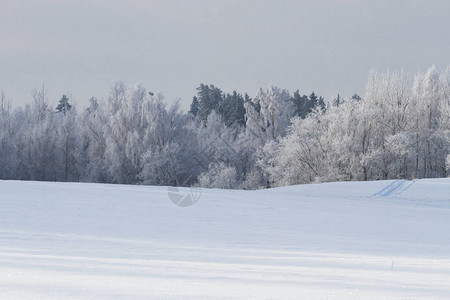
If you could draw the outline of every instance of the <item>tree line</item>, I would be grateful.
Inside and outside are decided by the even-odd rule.
[[[254,189],[303,183],[351,180],[410,179],[448,176],[450,161],[450,67],[440,73],[433,67],[426,72],[413,75],[403,72],[381,73],[371,72],[366,85],[366,93],[363,98],[357,95],[347,98],[338,95],[328,103],[314,93],[302,96],[298,90],[293,93],[275,86],[259,90],[254,97],[236,92],[226,93],[213,85],[200,84],[188,112],[182,112],[178,102],[168,105],[161,94],[148,93],[141,85],[131,88],[120,82],[113,85],[108,97],[102,100],[91,98],[88,107],[80,110],[64,95],[55,109],[50,106],[45,88],[34,91],[32,104],[14,109],[2,91],[0,99],[0,179],[6,179],[190,186],[195,185],[206,187]]]

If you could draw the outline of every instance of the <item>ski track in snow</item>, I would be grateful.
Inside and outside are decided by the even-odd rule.
[[[382,197],[390,196],[394,195],[397,196],[401,194],[411,188],[417,181],[417,179],[415,179],[411,181],[401,180],[396,180],[389,184],[384,188],[380,191],[372,195],[375,196],[384,196]]]
[[[450,179],[431,180],[328,183],[296,186],[258,191],[229,191],[204,189],[199,203],[189,208],[178,208],[169,201],[166,188],[162,187],[0,181],[0,299],[319,299],[450,299]]]
[[[399,195],[404,191],[405,191],[411,187],[416,181],[417,180],[409,181],[409,182],[405,180],[395,180],[382,189],[378,192],[372,195],[375,196],[380,196],[385,197],[393,195]]]

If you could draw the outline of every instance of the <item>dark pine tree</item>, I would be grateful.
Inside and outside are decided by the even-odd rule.
[[[322,97],[318,97],[313,91],[309,97],[308,108],[308,113],[312,112],[316,107],[321,108],[319,109],[325,110],[325,105],[324,98]]]
[[[237,94],[234,90],[233,94],[235,101],[234,99],[233,107],[234,107],[232,116],[235,123],[240,125],[245,126],[245,114],[244,101],[245,101],[241,94]]]
[[[221,90],[213,85],[208,85],[202,84],[197,88],[198,108],[199,108],[198,113],[199,117],[203,122],[206,126],[207,119],[210,113],[218,108],[223,99]]]
[[[299,92],[299,90],[297,90],[293,95],[290,100],[293,102],[295,111],[294,115],[304,119],[309,112],[308,104],[309,100],[308,101],[308,96],[305,95],[301,96]]]
[[[224,122],[227,126],[231,126],[235,124],[244,125],[245,123],[245,116],[244,99],[241,94],[239,94],[235,91],[231,94],[224,94],[223,99],[219,104],[217,111],[222,118]]]
[[[341,98],[339,94],[337,94],[336,98],[333,99],[332,105],[336,107],[338,107],[343,103],[343,99]]]
[[[64,114],[65,115],[67,111],[69,111],[72,107],[72,105],[68,103],[69,98],[65,95],[63,95],[56,108],[56,112],[59,113],[59,112],[63,112]]]
[[[197,97],[195,96],[194,96],[191,104],[189,113],[191,113],[195,118],[198,114],[199,110],[199,102]]]

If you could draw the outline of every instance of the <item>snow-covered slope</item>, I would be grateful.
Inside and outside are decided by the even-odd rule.
[[[367,298],[450,298],[450,179],[333,183],[297,186],[257,191],[202,190],[201,198],[195,206],[184,208],[177,207],[169,200],[167,187],[159,187],[64,183],[0,181],[0,298],[10,299],[37,298],[50,299],[93,298],[199,299],[222,298],[265,299],[332,298],[358,299]],[[179,194],[190,193],[189,189],[181,189]]]

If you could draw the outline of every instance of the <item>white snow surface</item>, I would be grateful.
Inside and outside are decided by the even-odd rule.
[[[192,207],[180,208],[169,201],[167,187],[7,181],[0,181],[0,298],[5,299],[450,299],[450,178],[407,181],[347,182],[303,185],[256,191],[246,191],[203,189],[199,202]],[[190,192],[186,187],[180,193]]]

